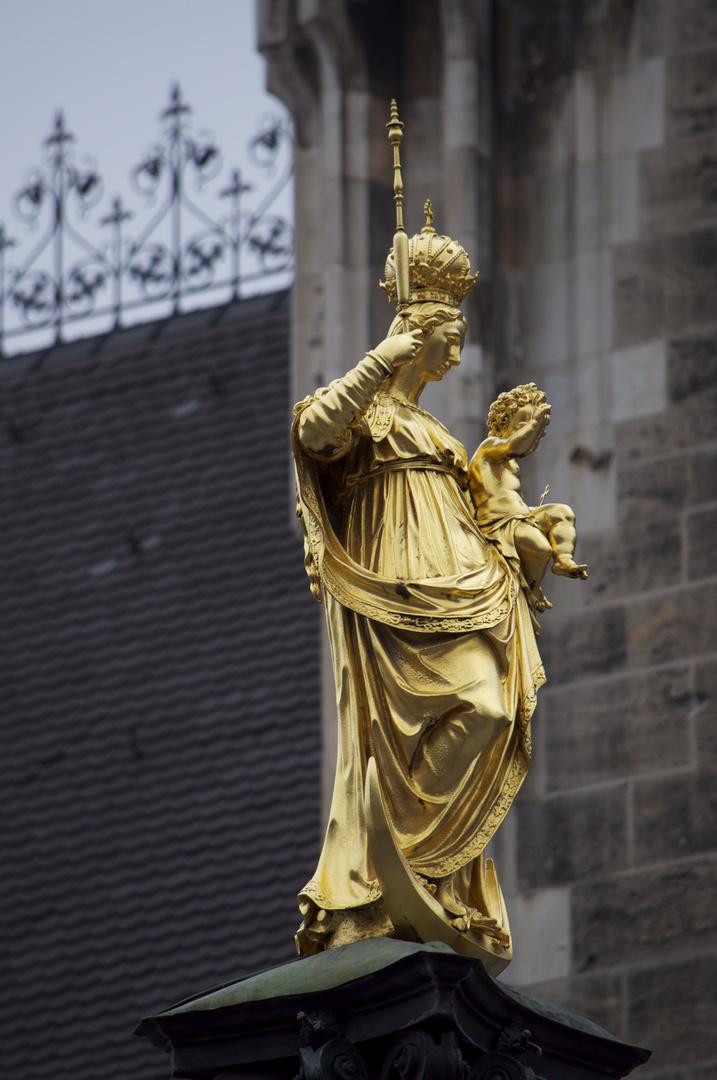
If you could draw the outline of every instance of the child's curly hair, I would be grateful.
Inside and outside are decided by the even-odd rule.
[[[491,434],[500,437],[512,416],[522,407],[528,405],[536,406],[545,403],[547,399],[546,393],[538,389],[535,383],[530,383],[520,385],[511,390],[501,393],[497,399],[490,407],[487,423],[488,428]]]

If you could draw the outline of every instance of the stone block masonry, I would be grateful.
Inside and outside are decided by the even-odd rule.
[[[546,591],[556,607],[542,618],[541,646],[548,674],[535,721],[537,770],[520,797],[515,842],[515,888],[525,899],[559,892],[569,926],[569,959],[562,979],[540,965],[541,945],[522,982],[537,993],[580,1009],[621,1036],[655,1049],[641,1076],[703,1080],[717,1069],[717,921],[713,900],[717,883],[717,758],[717,329],[717,3],[664,0],[623,5],[622,30],[600,19],[595,4],[585,5],[584,39],[577,37],[575,68],[559,85],[545,86],[533,102],[498,100],[499,144],[522,139],[519,177],[514,154],[504,153],[496,169],[497,187],[521,185],[523,204],[531,207],[525,235],[536,238],[519,268],[509,221],[499,227],[510,239],[498,277],[522,301],[504,312],[528,328],[525,355],[498,357],[506,384],[531,379],[555,391],[555,447],[524,467],[536,495],[550,481],[552,497],[576,502],[580,560],[590,564],[586,586],[547,580]],[[518,904],[517,939],[540,940],[540,904]],[[597,454],[608,449],[602,502],[592,505]],[[584,402],[575,405],[578,384],[596,388],[589,423]],[[542,116],[532,136],[519,128],[529,110]],[[543,5],[515,4],[528,22]],[[573,116],[573,142],[565,144],[566,116]],[[536,62],[518,48],[514,63]],[[511,326],[501,330],[504,341],[516,338]],[[586,254],[600,270],[588,273]]]

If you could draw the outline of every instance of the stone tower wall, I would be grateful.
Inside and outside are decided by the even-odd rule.
[[[591,565],[587,584],[549,577],[546,589],[555,609],[545,615],[540,643],[549,675],[535,719],[535,758],[531,776],[494,846],[514,929],[517,957],[505,978],[588,1015],[625,1039],[655,1049],[648,1075],[706,1080],[717,1061],[715,1014],[717,831],[715,704],[715,520],[717,516],[717,198],[717,2],[711,0],[422,0],[418,3],[264,0],[259,6],[271,84],[294,110],[301,131],[297,215],[300,238],[294,328],[296,385],[316,374],[341,374],[376,335],[377,231],[386,249],[392,234],[389,158],[383,125],[389,97],[397,96],[406,125],[406,182],[416,205],[431,194],[447,230],[476,255],[481,280],[468,306],[470,350],[453,389],[431,406],[471,448],[481,436],[489,396],[520,381],[535,380],[554,405],[549,435],[525,470],[525,492],[536,501],[547,482],[553,499],[571,503],[578,513],[579,555]],[[333,768],[328,704],[325,759],[327,775]],[[343,289],[340,307],[318,276]],[[346,201],[325,230],[337,191]],[[324,205],[323,233],[311,209]],[[313,281],[312,306],[300,298]],[[337,352],[329,335],[343,335]],[[418,210],[408,201],[410,226]]]
[[[551,498],[571,503],[578,514],[580,560],[590,563],[586,585],[553,579],[545,587],[556,608],[544,616],[541,647],[549,677],[536,718],[535,765],[503,848],[514,846],[519,935],[525,939],[524,961],[505,977],[531,983],[538,993],[593,1016],[618,1035],[654,1049],[651,1073],[717,1059],[716,1002],[717,921],[712,900],[717,882],[717,802],[714,795],[716,662],[717,332],[717,4],[667,1],[619,4],[499,4],[494,38],[502,63],[496,83],[494,181],[497,238],[494,297],[497,388],[532,378],[555,406],[548,436],[524,473],[535,499],[550,482]],[[560,951],[533,943],[562,940]]]

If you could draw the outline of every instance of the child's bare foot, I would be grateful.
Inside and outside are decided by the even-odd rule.
[[[586,564],[577,564],[568,556],[562,556],[554,561],[551,569],[554,574],[584,580],[588,577]]]
[[[553,605],[548,600],[540,586],[533,586],[531,593],[534,609],[540,613],[552,608]]]

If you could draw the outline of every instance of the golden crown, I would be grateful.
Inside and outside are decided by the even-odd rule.
[[[471,275],[468,255],[461,245],[447,236],[437,234],[434,228],[431,201],[427,200],[424,209],[426,216],[426,224],[419,234],[414,235],[408,242],[409,295],[406,302],[438,301],[457,308],[475,285],[478,273]],[[385,265],[386,280],[380,284],[390,302],[399,305],[394,249],[392,248]]]

